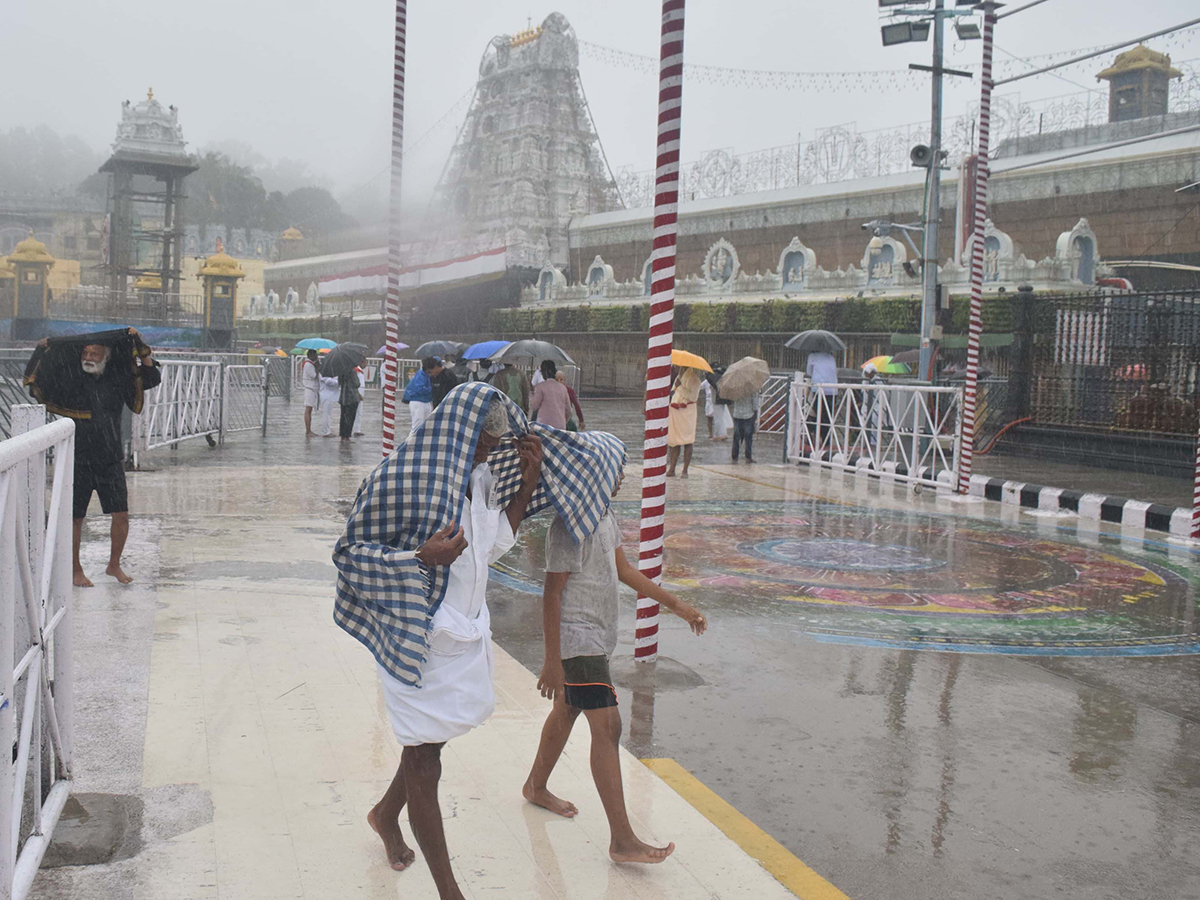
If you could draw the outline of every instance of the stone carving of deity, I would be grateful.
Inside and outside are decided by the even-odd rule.
[[[722,283],[726,281],[728,277],[728,270],[730,266],[730,258],[728,252],[723,248],[719,248],[714,255],[712,261],[709,276],[711,279]]]
[[[999,248],[985,247],[983,264],[984,268],[983,276],[985,281],[999,281]]]

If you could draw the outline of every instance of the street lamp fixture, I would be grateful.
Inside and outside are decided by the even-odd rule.
[[[953,23],[959,40],[974,40],[982,38],[982,33],[980,27],[976,22],[971,20],[958,19]]]
[[[882,43],[885,47],[914,41],[913,24],[909,22],[898,22],[882,25],[881,30]]]

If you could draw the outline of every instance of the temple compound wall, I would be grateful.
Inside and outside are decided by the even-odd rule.
[[[1078,284],[1094,283],[1099,272],[1101,247],[1105,258],[1119,260],[1155,255],[1200,264],[1200,218],[1194,215],[1196,195],[1177,189],[1200,179],[1200,145],[1195,134],[1184,134],[1059,162],[1038,163],[1052,152],[996,161],[990,186],[989,227],[1005,237],[990,249],[994,255],[1003,249],[1014,263],[994,280],[1064,280]],[[677,269],[681,293],[756,294],[783,295],[817,290],[846,291],[854,288],[919,287],[919,280],[904,269],[917,255],[898,230],[890,232],[881,246],[871,247],[873,235],[861,226],[876,219],[906,224],[921,219],[923,171],[897,175],[681,203]],[[591,215],[572,220],[570,232],[570,260],[556,289],[553,276],[526,292],[525,302],[648,297],[645,275],[651,248],[651,209],[637,209]],[[964,247],[956,260],[957,177],[947,172],[943,181],[939,259],[944,269],[943,282],[966,281],[953,271],[970,262]],[[1091,233],[1093,266],[1085,266],[1083,281],[1076,270],[1051,265],[1059,254],[1058,238],[1073,231],[1082,219]],[[711,258],[718,245],[737,263],[735,278],[714,277]],[[597,263],[611,269],[603,294],[587,286]],[[788,258],[788,246],[811,254],[800,275],[794,270],[800,256]],[[1076,241],[1065,250],[1068,257],[1082,246]]]

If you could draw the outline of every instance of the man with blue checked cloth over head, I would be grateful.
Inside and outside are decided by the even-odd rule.
[[[452,873],[437,796],[443,743],[482,724],[494,709],[493,663],[489,614],[485,596],[489,566],[513,546],[520,521],[545,509],[556,512],[580,541],[598,527],[624,463],[624,445],[613,436],[596,432],[576,434],[529,423],[518,406],[495,387],[478,381],[453,388],[439,407],[365,480],[333,557],[339,572],[334,620],[374,654],[391,726],[403,748],[400,766],[387,792],[367,817],[371,827],[382,837],[391,867],[403,871],[415,858],[400,834],[399,815],[406,804],[415,836],[429,864],[441,900],[459,900],[462,896]]]

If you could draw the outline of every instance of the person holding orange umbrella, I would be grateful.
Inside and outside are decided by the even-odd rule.
[[[698,411],[698,402],[702,380],[701,371],[712,372],[711,365],[700,356],[681,350],[672,350],[672,364],[681,370],[672,388],[668,421],[668,464],[667,477],[675,477],[677,463],[682,451],[683,465],[681,477],[687,478],[694,445]]]

